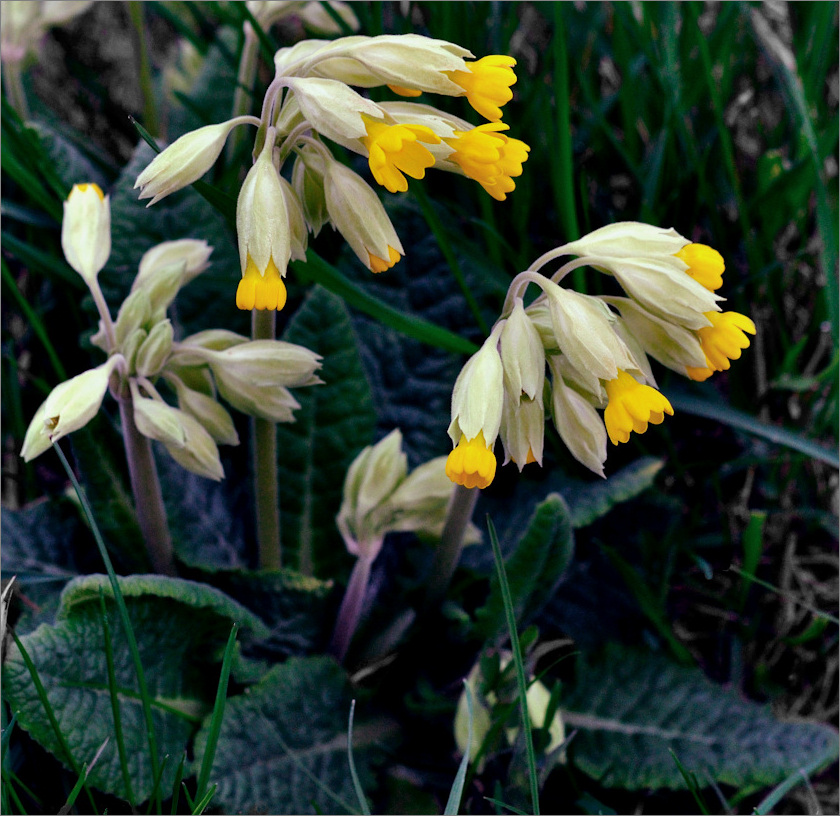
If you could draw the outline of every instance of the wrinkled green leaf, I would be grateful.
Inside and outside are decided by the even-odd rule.
[[[568,508],[562,497],[557,494],[551,494],[537,506],[526,529],[505,562],[517,623],[522,624],[537,614],[552,596],[573,557],[574,543],[572,524]],[[486,603],[477,613],[477,627],[484,637],[492,638],[507,631],[502,593],[498,577],[491,578],[490,594]]]
[[[104,191],[107,187],[107,180],[100,170],[83,154],[81,150],[64,135],[43,122],[33,122],[28,124],[28,128],[37,138],[46,158],[56,175],[66,188],[66,195],[68,195],[74,184],[95,183]]]
[[[334,523],[340,506],[344,477],[353,457],[372,440],[375,417],[369,386],[359,358],[358,341],[342,300],[317,286],[309,294],[289,323],[283,339],[306,347],[323,356],[323,367],[318,373],[325,384],[295,390],[295,395],[302,407],[295,411],[295,423],[278,425],[280,500],[283,547],[297,551],[299,568],[303,573],[333,576],[346,562],[345,550]]]
[[[574,683],[568,687],[561,702],[566,729],[578,731],[570,749],[575,765],[607,787],[621,787],[633,790],[648,788],[685,789],[685,782],[670,751],[701,780],[708,779],[738,787],[775,785],[796,769],[814,762],[826,765],[838,756],[837,731],[824,724],[777,721],[770,708],[744,699],[737,691],[716,685],[698,669],[679,666],[662,655],[627,649],[613,644],[598,657],[581,658]]]
[[[224,812],[292,814],[353,812],[354,789],[347,761],[346,717],[350,701],[347,676],[331,658],[315,657],[305,659],[293,658],[276,667],[246,694],[229,698],[210,776],[211,782],[218,785],[213,804]],[[369,781],[369,752],[364,747],[371,737],[362,726],[355,729],[354,760],[362,782]],[[201,762],[208,734],[208,725],[197,736],[195,745],[196,763]]]
[[[64,590],[55,626],[43,625],[21,640],[36,667],[64,737],[78,765],[89,762],[106,737],[112,737],[89,776],[88,783],[106,792],[126,796],[114,733],[99,598],[102,590],[109,606],[117,685],[120,690],[121,718],[133,789],[139,802],[151,796],[154,772],[149,763],[146,733],[136,676],[122,630],[113,611],[113,592],[107,576],[93,575],[74,579]],[[233,621],[237,621],[249,636],[263,637],[268,632],[256,617],[219,591],[200,584],[158,576],[143,575],[119,579],[135,634],[150,692],[156,738],[161,755],[181,755],[204,715],[212,708],[220,659]],[[19,651],[12,648],[3,669],[4,695],[14,710],[19,711],[18,724],[53,754],[59,751],[56,740]],[[171,789],[176,763],[169,763],[163,774],[162,789]]]
[[[634,498],[652,485],[656,476],[664,465],[663,461],[652,457],[643,457],[602,481],[585,483],[565,494],[570,507],[572,523],[575,528],[585,527],[608,513],[614,505]]]

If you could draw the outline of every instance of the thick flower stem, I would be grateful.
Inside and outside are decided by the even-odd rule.
[[[460,558],[466,530],[471,520],[480,490],[457,485],[454,490],[448,507],[446,519],[440,542],[436,551],[428,582],[423,612],[428,613],[438,608],[443,600]]]
[[[279,569],[282,564],[280,531],[279,492],[277,473],[277,442],[276,423],[256,417],[253,421],[253,443],[252,448],[257,537],[260,569]],[[254,340],[274,339],[276,312],[272,310],[253,310],[252,315],[252,336]]]
[[[176,576],[172,544],[158,475],[154,461],[150,440],[139,432],[134,421],[132,400],[129,396],[119,400],[125,450],[138,521],[154,571],[161,575]]]
[[[337,618],[335,628],[328,651],[332,655],[340,662],[344,659],[357,627],[369,581],[372,563],[375,557],[363,555],[356,560]]]

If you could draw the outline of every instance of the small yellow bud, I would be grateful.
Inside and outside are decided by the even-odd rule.
[[[107,261],[111,250],[110,215],[109,199],[96,184],[76,184],[64,204],[64,214],[61,239],[63,252],[69,264],[90,286]]]

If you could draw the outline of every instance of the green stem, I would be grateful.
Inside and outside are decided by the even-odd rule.
[[[143,112],[145,128],[154,136],[159,136],[159,126],[154,98],[154,92],[143,15],[143,3],[132,0],[128,5],[130,18],[137,34],[139,57],[139,78],[143,102]]]
[[[253,423],[253,445],[252,449],[256,514],[256,527],[260,569],[279,570],[282,564],[279,505],[279,489],[277,471],[277,442],[276,423],[255,417]],[[275,339],[276,312],[272,310],[253,310],[252,315],[252,340]]]
[[[568,56],[562,3],[555,3],[553,7],[554,25],[553,50],[554,60],[554,88],[556,108],[557,146],[554,166],[555,178],[552,186],[555,197],[555,204],[566,242],[575,241],[579,236],[574,189],[574,176],[570,113],[569,73]],[[574,271],[573,286],[578,292],[585,289],[583,269]]]
[[[237,80],[232,106],[231,119],[250,113],[252,101],[252,92],[256,76],[257,64],[258,43],[255,35],[246,31],[239,64]],[[230,162],[235,156],[242,139],[243,134],[241,129],[237,128],[231,132],[227,146],[227,157]]]
[[[424,605],[424,612],[430,612],[439,607],[444,598],[460,558],[463,546],[465,532],[470,522],[480,491],[475,488],[467,488],[458,484],[454,490],[448,507],[446,520],[431,570]]]
[[[131,396],[119,400],[124,442],[132,491],[134,497],[138,522],[155,572],[169,576],[176,576],[171,538],[164,506],[160,484],[153,457],[150,440],[139,432],[133,419],[133,405]]]
[[[4,63],[2,72],[4,88],[10,103],[21,119],[25,121],[29,118],[30,114],[22,79],[21,61],[9,61]]]

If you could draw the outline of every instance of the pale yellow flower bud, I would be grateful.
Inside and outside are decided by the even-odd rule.
[[[238,197],[236,219],[240,260],[243,277],[237,290],[237,306],[242,309],[281,309],[286,302],[286,293],[282,278],[286,273],[291,254],[291,233],[286,199],[278,172],[272,159],[274,131],[270,128],[267,143],[246,177]]]
[[[107,261],[111,251],[110,212],[109,197],[105,196],[96,184],[76,184],[64,204],[64,212],[61,241],[64,254],[69,264],[91,286]]]
[[[375,445],[364,448],[350,466],[345,479],[342,504],[336,522],[349,550],[356,555],[375,556],[369,548],[380,546],[386,531],[379,528],[376,511],[407,475],[407,458],[402,449],[402,437],[399,429],[395,429]]]
[[[182,419],[185,414],[174,407],[170,406],[161,399],[155,399],[142,396],[135,382],[130,380],[134,422],[139,432],[145,436],[168,445],[180,447],[186,443],[186,435],[183,424]]]
[[[530,399],[541,398],[545,372],[545,351],[538,331],[531,321],[526,312],[521,298],[517,298],[513,310],[505,322],[500,336],[500,350],[504,371],[505,385],[508,393],[513,400],[517,401],[524,392]]]
[[[220,155],[230,131],[239,124],[253,123],[252,117],[241,116],[219,124],[209,125],[187,133],[157,155],[135,181],[134,188],[140,187],[139,199],[152,198],[148,206],[200,179],[212,166]]]
[[[171,351],[172,347],[174,334],[171,323],[168,319],[158,323],[153,327],[144,341],[138,348],[134,362],[134,369],[139,376],[148,377],[154,377],[161,371]]]
[[[618,369],[637,369],[636,365],[629,351],[613,330],[614,316],[604,302],[597,298],[580,294],[547,281],[542,285],[548,298],[548,304],[557,345],[575,367],[603,380],[615,379]]]
[[[135,359],[138,351],[148,336],[148,332],[142,328],[136,328],[133,332],[127,339],[118,346],[126,361],[127,369],[129,373],[135,372]]]
[[[308,241],[308,233],[306,221],[301,203],[292,186],[286,179],[279,176],[285,200],[289,220],[291,249],[291,259],[305,261]]]
[[[535,462],[542,466],[545,420],[542,393],[540,392],[539,398],[533,399],[523,395],[519,400],[510,397],[509,393],[505,394],[500,434],[506,455],[505,464],[513,460],[521,472],[525,465]]]
[[[181,421],[185,436],[185,440],[183,446],[166,445],[168,452],[172,458],[187,470],[205,478],[218,481],[224,478],[224,472],[220,461],[218,449],[213,439],[200,422],[187,413],[182,412]]]
[[[604,299],[618,308],[628,329],[639,341],[647,353],[664,365],[684,375],[687,368],[703,368],[707,363],[697,333],[665,320],[649,312],[630,298],[609,297]]]
[[[324,224],[329,220],[324,189],[324,163],[322,157],[313,149],[304,149],[295,162],[292,173],[292,184],[304,211],[306,223],[313,236],[317,236]]]
[[[446,518],[447,509],[454,487],[445,470],[447,457],[437,457],[419,466],[410,473],[391,495],[388,501],[390,516],[388,524],[390,530],[411,531],[423,531],[436,536],[441,534]],[[471,543],[480,540],[481,534],[474,524],[470,524],[465,537],[465,543]]]
[[[179,266],[183,268],[181,286],[186,285],[207,268],[213,248],[204,240],[188,239],[162,242],[146,251],[141,259],[137,274],[132,284],[131,291],[141,288],[149,287],[154,288],[154,279],[161,273],[167,274],[171,266]]]
[[[639,222],[618,222],[595,230],[582,238],[564,245],[558,249],[574,255],[619,258],[641,258],[660,255],[673,256],[690,242],[673,229],[667,229]]]
[[[576,391],[568,386],[564,381],[558,358],[550,355],[549,364],[552,374],[552,413],[555,426],[562,440],[574,458],[593,472],[604,478],[604,466],[607,456],[607,432],[601,417],[592,405]]]
[[[452,444],[457,444],[463,434],[469,441],[482,432],[487,445],[491,445],[498,435],[501,420],[504,394],[502,361],[497,348],[501,329],[497,327],[480,348],[467,362],[456,379],[452,399],[452,418],[448,431]]]
[[[27,431],[21,453],[26,462],[46,451],[52,442],[56,442],[68,434],[85,426],[97,413],[107,390],[111,375],[121,357],[115,356],[102,365],[78,375],[54,388],[35,415]]]
[[[341,233],[362,263],[375,273],[391,267],[404,253],[404,249],[388,216],[378,196],[360,176],[339,162],[330,162],[324,177],[324,193],[327,209],[331,222]]]
[[[377,120],[384,120],[385,115],[378,105],[354,91],[342,81],[312,77],[288,79],[289,86],[293,91],[302,113],[316,131],[330,139],[356,152],[361,152],[358,140],[368,136],[362,114]]]
[[[151,320],[152,309],[148,294],[145,290],[136,290],[129,294],[120,307],[115,324],[115,336],[117,348],[122,348],[124,343],[140,328],[144,327]]]
[[[179,408],[184,412],[196,418],[218,444],[239,445],[239,438],[232,419],[228,411],[211,396],[188,387],[180,377],[164,372],[164,377],[175,389],[177,396]]]

